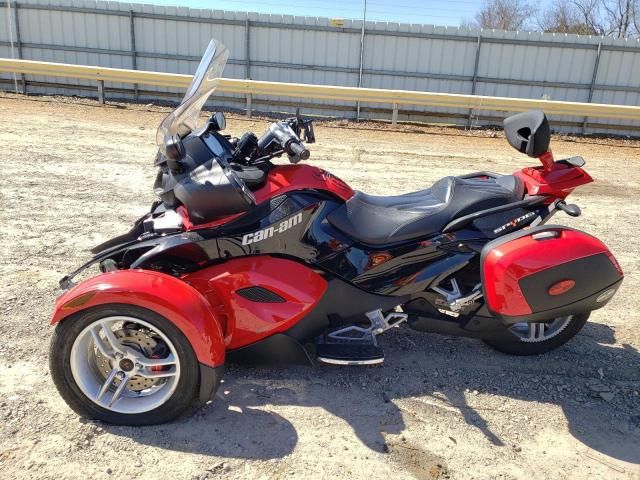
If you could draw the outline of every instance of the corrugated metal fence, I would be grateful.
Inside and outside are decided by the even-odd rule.
[[[640,41],[527,32],[481,31],[467,29],[366,21],[363,56],[361,52],[362,22],[345,20],[342,26],[333,26],[328,18],[256,14],[85,0],[30,0],[26,2],[1,2],[0,56],[38,60],[192,74],[210,37],[218,38],[230,48],[231,56],[224,76],[231,78],[410,90],[631,105],[640,105]],[[258,97],[251,99],[254,111],[292,111],[298,103],[305,113],[354,118],[358,107],[354,103],[290,98]],[[465,111],[458,109],[411,107],[400,108],[398,119],[481,125],[501,122],[502,115],[489,111]],[[87,81],[18,75],[16,82],[19,89],[37,93],[96,95],[96,85]],[[132,89],[130,85],[106,84],[107,98],[178,99],[182,92],[161,88]],[[589,119],[586,132],[640,135],[640,121]],[[391,118],[391,107],[361,104],[360,118]],[[551,120],[564,131],[584,131],[586,118],[558,117]],[[247,99],[228,95],[214,99],[215,104],[236,108],[246,108]],[[14,89],[14,76],[3,74],[0,78],[0,88]]]

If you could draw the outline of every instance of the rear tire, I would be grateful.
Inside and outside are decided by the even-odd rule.
[[[194,402],[197,396],[199,383],[199,365],[190,343],[178,328],[165,318],[156,313],[146,309],[124,304],[108,304],[99,307],[88,309],[62,321],[57,325],[50,344],[49,359],[51,376],[61,396],[74,411],[85,418],[118,425],[139,426],[165,423],[173,420],[185,412]],[[88,339],[83,345],[90,345],[89,348],[75,349],[81,352],[88,351],[85,361],[78,362],[78,353],[74,353],[73,348],[92,325],[99,325],[106,319],[119,318],[124,317],[139,322],[153,328],[152,332],[160,335],[169,340],[178,373],[175,385],[160,384],[157,390],[165,389],[160,402],[146,411],[143,407],[140,412],[133,408],[129,414],[125,410],[117,411],[123,399],[134,405],[136,401],[148,402],[152,395],[146,397],[135,391],[129,391],[129,382],[113,407],[98,398],[90,398],[78,382],[77,366],[75,374],[72,365],[96,363],[97,354],[92,359],[92,352],[100,350],[95,343],[91,345]],[[86,378],[91,376],[86,372],[94,372],[96,379],[88,378],[86,382],[108,383],[93,364],[90,368],[82,368]],[[117,384],[110,385],[110,392],[118,389]],[[142,356],[150,361],[156,359]],[[161,367],[150,367],[152,371]],[[103,358],[98,361],[105,365]],[[114,394],[107,391],[106,395]]]
[[[589,318],[590,313],[572,315],[565,327],[552,336],[546,339],[532,341],[528,340],[514,338],[514,341],[502,341],[484,340],[484,342],[496,350],[509,355],[524,356],[537,355],[545,353],[555,349],[563,345],[576,335],[583,327]]]

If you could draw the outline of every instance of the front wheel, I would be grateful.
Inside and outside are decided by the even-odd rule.
[[[129,305],[114,304],[95,308],[79,313],[76,317],[64,320],[56,327],[50,346],[50,369],[53,380],[62,397],[74,411],[84,417],[109,423],[132,426],[158,424],[170,421],[182,414],[194,401],[198,392],[199,374],[198,363],[192,348],[185,336],[170,322],[163,317],[149,310]]]
[[[501,352],[512,355],[524,356],[541,354],[552,350],[564,344],[572,338],[580,331],[587,321],[589,317],[589,313],[559,317],[550,322],[520,323],[513,325],[510,329],[514,336],[514,341],[500,341],[484,340],[488,345]]]

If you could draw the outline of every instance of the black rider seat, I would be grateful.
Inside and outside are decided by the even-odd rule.
[[[509,175],[496,177],[464,178],[451,176],[440,179],[429,188],[421,191],[395,196],[374,196],[358,192],[343,205],[329,214],[328,219],[333,226],[350,237],[362,243],[373,245],[389,244],[427,236],[439,231],[453,219],[479,211],[522,200],[524,195],[524,186],[519,178]]]

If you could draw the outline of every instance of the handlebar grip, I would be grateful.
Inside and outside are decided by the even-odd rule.
[[[301,143],[294,142],[290,142],[287,149],[289,154],[297,157],[298,161],[303,160],[307,160],[310,156],[310,151],[304,147]],[[296,163],[298,162],[293,162]]]

